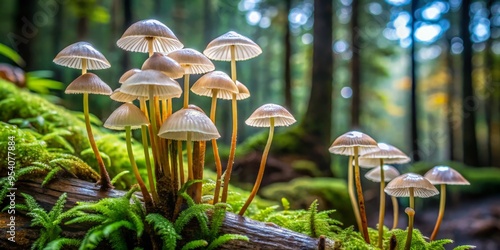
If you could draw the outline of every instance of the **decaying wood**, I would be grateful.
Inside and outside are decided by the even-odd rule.
[[[328,240],[324,243],[326,247],[323,248],[323,243],[316,239],[274,225],[256,221],[228,212],[221,229],[222,233],[230,233],[246,235],[250,240],[250,242],[236,241],[229,242],[220,249],[317,249],[320,244],[321,249],[336,249],[333,242]],[[22,181],[18,182],[16,194],[16,203],[22,203],[21,193],[26,193],[36,198],[40,205],[46,209],[50,209],[62,193],[67,192],[67,198],[66,209],[74,206],[77,201],[93,201],[107,197],[119,197],[123,196],[125,192],[119,190],[101,191],[94,184],[76,179],[65,179],[54,181],[42,188],[41,185],[42,180],[38,180]],[[16,213],[16,243],[9,241],[6,233],[0,237],[0,249],[26,249],[30,247],[32,242],[36,239],[39,233],[39,229],[30,227],[30,219],[24,215]],[[8,231],[9,214],[3,211],[0,215],[2,233]],[[83,229],[73,228],[63,228],[64,233],[74,235],[84,235]]]

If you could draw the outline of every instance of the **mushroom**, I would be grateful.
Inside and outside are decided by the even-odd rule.
[[[209,43],[203,53],[210,59],[220,61],[231,61],[231,77],[234,83],[237,84],[236,61],[247,60],[257,56],[262,53],[261,48],[254,42],[250,39],[233,31],[230,31],[216,38]],[[221,200],[222,202],[226,202],[230,178],[234,161],[236,146],[238,125],[237,118],[237,95],[233,93],[232,102],[232,133],[230,153],[224,179],[224,185]]]
[[[83,108],[87,133],[90,145],[93,151],[97,161],[101,177],[99,183],[101,186],[101,190],[107,190],[113,188],[110,178],[95,141],[90,123],[88,101],[88,97],[89,93],[106,95],[110,95],[112,92],[111,88],[101,80],[94,74],[86,72],[89,70],[110,68],[110,65],[106,58],[89,43],[85,42],[78,42],[68,46],[58,53],[54,59],[53,62],[59,65],[80,69],[82,70],[82,75],[71,83],[67,88],[65,93],[83,93]]]
[[[142,71],[139,69],[134,68],[132,69],[131,69],[127,71],[120,77],[118,82],[121,84],[123,84],[128,78],[136,73]]]
[[[433,196],[438,194],[439,192],[429,181],[422,176],[418,174],[412,173],[407,173],[392,179],[394,180],[390,181],[385,189],[386,193],[392,196],[399,197],[409,197],[409,209],[404,210],[407,212],[409,218],[408,229],[408,234],[405,246],[405,250],[409,250],[411,245],[414,217],[415,212],[414,201],[414,196],[425,198]]]
[[[114,90],[110,96],[111,99],[118,102],[123,102],[123,103],[127,102],[131,102],[137,99],[138,97],[134,95],[128,94],[121,92],[121,88],[118,88]]]
[[[128,51],[148,53],[150,57],[154,52],[168,53],[182,48],[183,44],[179,41],[173,32],[164,24],[154,19],[148,19],[139,21],[131,25],[117,42],[117,46]]]
[[[400,175],[400,174],[397,169],[389,165],[383,165],[384,178],[384,182],[387,182],[395,178]],[[370,180],[374,182],[381,182],[382,178],[381,173],[381,168],[375,167],[366,173],[365,176],[368,180]],[[392,201],[393,207],[393,217],[394,217],[392,229],[396,229],[398,222],[398,204],[397,200],[394,196],[390,196]],[[381,195],[385,196],[384,189],[382,189]]]
[[[179,63],[184,70],[184,97],[183,108],[187,108],[189,103],[189,78],[190,74],[201,74],[212,71],[216,68],[214,65],[206,56],[199,52],[193,49],[186,48],[181,50],[175,51],[169,54],[170,57]]]
[[[350,156],[349,160],[348,179],[348,189],[351,202],[358,225],[359,230],[363,232],[364,239],[368,244],[370,241],[367,226],[367,222],[364,201],[361,184],[359,169],[358,156],[375,151],[379,150],[376,141],[366,134],[356,131],[350,131],[336,138],[329,149],[330,154],[331,153]],[[354,172],[358,201],[357,205],[354,195],[352,163],[352,158],[353,156],[355,165]],[[359,212],[358,209],[358,205],[359,203]]]
[[[384,143],[377,143],[379,150],[374,152],[365,154],[359,157],[359,164],[362,166],[379,166],[380,173],[381,179],[385,179],[384,175],[384,171],[383,167],[384,163],[395,164],[400,164],[409,162],[410,158],[405,154],[394,146]],[[379,218],[379,222],[378,233],[379,231],[378,244],[379,248],[383,248],[383,230],[385,211],[385,196],[384,191],[385,185],[385,181],[380,181],[380,201]]]
[[[130,163],[132,167],[135,177],[138,183],[145,201],[149,208],[153,208],[153,203],[150,195],[141,177],[137,166],[135,161],[133,152],[131,144],[131,130],[139,128],[143,125],[150,123],[141,110],[134,105],[130,103],[124,103],[113,112],[104,123],[104,127],[115,130],[125,130],[126,134],[126,140],[127,150],[129,157]]]
[[[191,89],[195,94],[203,96],[207,96],[212,97],[211,107],[210,118],[215,125],[217,98],[228,100],[232,99],[233,93],[238,93],[238,88],[234,84],[231,78],[225,73],[221,71],[213,71],[202,76],[199,80],[195,82]],[[212,139],[212,145],[216,169],[217,178],[214,193],[214,198],[213,203],[215,204],[218,202],[220,193],[222,170],[222,166],[218,150],[218,146],[216,140]]]
[[[186,141],[188,164],[188,180],[193,180],[193,168],[192,141],[205,141],[219,138],[220,136],[215,126],[208,116],[196,109],[188,108],[186,109],[182,109],[170,115],[160,128],[158,135],[163,138],[180,141]],[[201,190],[198,190],[194,197],[201,197]]]
[[[446,185],[471,185],[459,172],[448,166],[435,166],[423,176],[430,181],[433,185],[440,185],[441,189],[440,204],[438,216],[436,222],[435,227],[431,235],[430,240],[435,240],[441,224],[442,220],[444,216],[446,197]]]
[[[269,127],[269,133],[267,142],[262,156],[258,174],[256,180],[249,197],[239,212],[239,216],[243,216],[246,210],[257,193],[261,183],[263,176],[266,164],[267,158],[269,152],[273,137],[274,131],[274,126],[288,126],[296,122],[296,121],[292,114],[290,114],[288,110],[279,105],[273,104],[265,104],[260,107],[254,111],[251,115],[245,122],[247,125],[257,127]]]

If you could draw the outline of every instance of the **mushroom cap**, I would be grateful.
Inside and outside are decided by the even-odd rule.
[[[428,179],[433,185],[445,184],[452,185],[470,185],[470,184],[459,172],[448,166],[435,166],[424,175],[424,177]]]
[[[217,90],[217,98],[222,99],[228,100],[232,99],[232,95],[238,93],[238,89],[230,77],[225,73],[221,71],[214,71],[206,74],[199,78],[193,85],[191,89],[192,92],[198,95],[212,97],[213,91],[214,89]]]
[[[94,48],[90,43],[86,42],[78,42],[70,45],[66,47],[57,54],[53,61],[56,64],[72,68],[82,69],[82,59],[87,59],[87,69],[92,70],[109,68],[111,65],[104,56],[104,55]]]
[[[362,167],[369,167],[367,168],[375,167],[380,165],[380,159],[384,159],[384,163],[391,164],[399,164],[408,163],[411,159],[399,149],[391,145],[384,143],[377,143],[379,150],[369,153],[364,154],[359,157],[359,165]]]
[[[178,62],[171,58],[161,53],[156,52],[144,62],[142,66],[142,70],[155,70],[160,71],[165,74],[169,77],[173,79],[181,78],[184,74],[184,70]]]
[[[103,126],[110,129],[117,130],[124,130],[126,126],[130,126],[132,130],[139,128],[143,125],[149,124],[148,120],[142,111],[137,107],[131,103],[124,103],[114,111],[112,113],[105,122]]]
[[[231,61],[231,46],[235,46],[235,54],[234,56],[236,61],[246,60],[257,56],[262,53],[262,49],[254,42],[250,39],[233,31],[230,31],[216,38],[209,43],[203,53],[209,58],[213,60],[222,61]]]
[[[191,135],[191,141],[205,141],[219,138],[220,136],[217,129],[214,124],[207,115],[193,108],[186,108],[178,111],[169,116],[162,125],[158,132],[158,136],[169,139],[186,141],[189,132]]]
[[[379,150],[376,141],[368,135],[361,132],[355,131],[349,131],[338,137],[334,141],[329,149],[330,154],[331,153],[343,155],[350,155],[348,156],[354,155],[354,147],[358,146],[358,151],[359,155],[361,155]]]
[[[275,123],[274,126],[288,126],[296,122],[296,121],[292,114],[282,106],[275,104],[265,104],[255,110],[245,122],[247,125],[257,127],[271,127],[270,118],[274,118]]]
[[[172,31],[164,24],[154,19],[149,19],[145,20],[139,21],[131,25],[117,42],[117,46],[128,51],[148,53],[148,39],[153,39],[153,51],[157,52],[168,53],[183,48],[184,45],[180,42]]]
[[[121,88],[116,88],[110,96],[111,99],[118,102],[131,102],[137,99],[138,98],[137,96],[128,94],[121,92]]]
[[[399,171],[395,168],[389,165],[383,165],[384,173],[384,181],[387,182],[399,176],[400,175]],[[381,171],[380,167],[375,167],[377,168],[373,168],[365,174],[365,177],[369,180],[373,181],[374,182],[381,182],[381,177],[380,173]]]
[[[121,88],[121,92],[133,95],[147,97],[152,90],[154,96],[160,96],[163,98],[171,98],[178,97],[182,94],[182,90],[178,82],[170,78],[161,72],[154,70],[144,70],[134,74],[126,80],[123,84]]]
[[[130,77],[136,73],[142,71],[139,69],[134,68],[132,69],[131,69],[125,72],[119,79],[119,83],[122,84]]]
[[[214,64],[206,56],[199,52],[193,49],[186,48],[184,49],[178,50],[168,54],[168,56],[178,62],[184,70],[184,74],[201,74],[215,70]]]
[[[410,197],[409,187],[414,189],[414,196],[419,197],[425,198],[436,195],[440,192],[429,182],[429,181],[422,176],[418,174],[412,173],[406,173],[395,178],[389,182],[384,190],[389,195],[397,197]]]
[[[111,95],[112,89],[96,75],[92,73],[87,73],[80,76],[68,85],[65,91],[66,94],[80,94],[85,93],[94,94],[107,95]]]
[[[246,99],[250,97],[250,92],[246,86],[240,82],[238,81],[236,81],[236,85],[238,89],[238,94],[236,95],[236,99],[238,100],[242,100]]]

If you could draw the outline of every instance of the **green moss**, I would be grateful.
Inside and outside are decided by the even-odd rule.
[[[338,212],[332,214],[332,218],[339,220],[346,226],[355,224],[354,216],[351,208],[346,184],[344,180],[333,178],[312,178],[305,177],[301,178],[298,178],[286,183],[276,183],[263,188],[261,191],[262,197],[271,200],[280,201],[283,197],[290,201],[291,209],[307,208],[313,201],[317,199],[320,205],[320,210],[324,210],[325,208],[334,209]]]

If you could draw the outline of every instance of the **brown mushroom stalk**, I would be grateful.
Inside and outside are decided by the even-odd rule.
[[[215,163],[216,167],[216,187],[215,185],[213,204],[214,204],[218,203],[219,199],[221,183],[222,169],[221,161],[218,148],[217,141],[214,139],[212,139],[212,145],[214,156]],[[215,125],[216,108],[217,104],[217,96],[218,90],[214,88],[212,95],[210,118]]]
[[[267,160],[268,155],[272,141],[274,133],[274,126],[275,122],[274,117],[270,117],[270,125],[268,139],[264,149],[256,181],[248,198],[243,206],[239,212],[239,216],[243,216],[246,210],[259,190],[260,185],[263,178],[265,168]]]
[[[183,186],[186,180],[185,177],[184,167],[183,158],[183,150],[182,141],[178,140],[180,141],[177,141],[178,153],[178,160],[179,164],[180,182],[180,186]]]
[[[159,198],[156,189],[154,180],[152,167],[151,160],[149,152],[148,133],[148,126],[146,125],[142,125],[141,128],[141,141],[143,146],[143,150],[145,159],[146,167],[148,178],[148,180],[150,188],[154,201],[157,202]],[[144,113],[145,117],[149,120],[149,115],[146,106],[145,98],[143,97],[139,97],[141,111]]]
[[[383,249],[383,229],[384,225],[385,209],[385,194],[384,190],[385,186],[385,178],[383,164],[384,166],[384,160],[380,158],[380,175],[381,179],[380,186],[380,197],[379,212],[378,237],[378,244],[379,248]]]
[[[368,225],[366,216],[366,212],[363,194],[361,183],[359,165],[359,148],[360,147],[356,146],[353,148],[354,152],[354,156],[355,166],[354,170],[355,182],[360,214],[362,227],[362,231],[365,241],[365,242],[369,244],[370,242],[368,231]]]
[[[352,165],[353,160],[353,156],[349,156],[348,177],[348,191],[351,203],[356,220],[358,228],[358,231],[362,229],[361,217],[359,212],[358,203],[355,196],[354,184],[353,163]]]
[[[446,197],[446,186],[445,184],[441,184],[441,190],[439,211],[435,226],[430,238],[431,241],[436,239],[437,234],[439,230],[442,220],[444,216],[445,207]]]
[[[405,250],[410,250],[411,245],[413,228],[415,211],[414,210],[414,189],[415,188],[411,187],[409,189],[409,195],[410,193],[409,200],[409,208],[411,209],[405,209],[405,213],[407,213],[409,219],[408,226],[408,232],[406,241],[405,246]]]
[[[391,195],[391,199],[393,206],[393,224],[392,229],[396,229],[398,225],[399,217],[399,207],[398,202],[396,197],[392,196]]]
[[[184,77],[184,97],[183,108],[188,108],[189,100],[189,82],[190,76],[189,74],[185,74]]]

